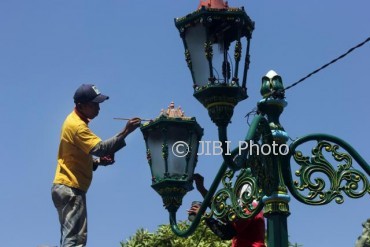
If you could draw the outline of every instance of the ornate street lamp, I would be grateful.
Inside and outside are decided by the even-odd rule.
[[[183,196],[189,191],[193,189],[192,182],[193,173],[197,162],[197,153],[199,142],[203,134],[203,130],[196,121],[195,118],[186,117],[180,108],[175,108],[174,103],[172,102],[166,111],[162,110],[160,116],[150,122],[144,124],[141,128],[146,143],[147,151],[147,158],[150,166],[152,177],[152,186],[162,197],[165,208],[171,212],[176,212],[178,208],[182,203]]]
[[[247,90],[246,85],[247,73],[249,66],[249,50],[252,33],[254,26],[253,22],[246,13],[243,8],[231,8],[222,0],[208,0],[200,2],[198,10],[183,17],[175,19],[175,24],[179,31],[185,47],[185,57],[193,79],[194,96],[199,101],[207,108],[212,120],[218,125],[228,125],[233,114],[233,109],[238,102],[247,98]],[[242,83],[239,79],[240,61],[242,57],[243,38],[245,38],[246,46],[244,68],[242,71]],[[229,51],[234,52],[232,58]]]

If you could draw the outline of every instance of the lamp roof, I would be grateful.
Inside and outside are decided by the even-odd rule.
[[[200,138],[203,134],[203,130],[197,122],[195,117],[187,117],[181,107],[176,108],[174,102],[171,102],[167,109],[162,109],[160,115],[152,120],[141,125],[141,131],[145,134],[162,126],[188,126],[185,128],[192,128]]]
[[[180,32],[181,37],[185,37],[186,31],[200,23],[207,24],[206,26],[209,31],[211,36],[217,32],[222,32],[227,34],[225,35],[231,37],[229,41],[230,43],[235,40],[235,36],[251,38],[252,33],[254,29],[254,23],[247,14],[244,9],[244,7],[236,8],[229,7],[227,2],[222,0],[200,0],[200,2],[197,10],[183,17],[175,18],[175,24]]]

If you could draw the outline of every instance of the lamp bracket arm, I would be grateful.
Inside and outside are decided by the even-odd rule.
[[[183,237],[187,237],[191,235],[195,230],[199,224],[202,216],[203,216],[207,208],[210,204],[214,194],[216,191],[219,185],[221,180],[227,169],[227,164],[224,162],[221,166],[213,182],[212,183],[210,188],[204,198],[204,200],[194,220],[187,229],[184,230],[180,229],[177,223],[176,218],[176,212],[171,212],[169,213],[171,229],[178,236]]]
[[[284,157],[283,175],[285,183],[293,196],[300,202],[310,205],[324,205],[329,203],[334,200],[339,204],[344,202],[344,194],[351,198],[358,198],[362,197],[366,194],[370,194],[370,183],[368,177],[370,174],[370,166],[351,145],[337,137],[326,134],[312,134],[299,138],[292,142],[289,147],[289,154]],[[297,147],[316,140],[316,146],[312,148],[311,157],[303,155],[301,151],[297,151]],[[293,181],[290,162],[292,157],[299,167],[295,174],[300,180]],[[367,175],[362,172],[353,168],[352,163],[353,158],[364,171]],[[331,164],[334,162],[338,165],[335,167]],[[340,151],[342,149],[347,152]]]
[[[230,168],[234,170],[240,169],[237,164],[233,161],[233,157],[234,156],[230,155],[230,150],[229,152],[227,142],[228,142],[227,133],[227,126],[225,126],[221,125],[223,126],[218,126],[218,131],[219,141],[221,142],[222,154],[223,159],[225,164]],[[233,153],[235,152],[234,150]]]

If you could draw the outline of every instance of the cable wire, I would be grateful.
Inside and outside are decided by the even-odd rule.
[[[266,101],[270,96],[277,97],[285,97],[285,91],[290,89],[296,86],[313,75],[317,73],[331,65],[335,63],[339,60],[342,59],[349,54],[355,50],[359,48],[365,44],[370,41],[370,37],[367,38],[367,39],[362,42],[351,48],[345,53],[341,55],[317,69],[295,82],[281,90],[274,90],[269,93],[266,98]],[[249,126],[249,117],[254,114],[258,113],[258,110],[254,107],[250,112],[246,114],[247,122]]]
[[[339,56],[328,63],[324,65],[310,73],[306,76],[297,81],[286,87],[282,90],[280,90],[280,93],[284,92],[289,89],[296,86],[308,78],[326,68],[332,64],[336,63],[339,60],[343,58],[355,50],[359,48],[365,44],[370,41],[370,37],[367,38],[367,39],[355,46],[351,48],[345,53]],[[274,92],[271,92],[269,96],[270,96],[277,93],[277,91],[272,91]]]

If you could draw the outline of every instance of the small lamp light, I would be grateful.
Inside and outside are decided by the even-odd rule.
[[[194,117],[186,117],[180,107],[175,108],[173,101],[168,108],[162,111],[159,117],[141,126],[141,130],[143,134],[146,144],[148,162],[150,166],[152,177],[152,188],[160,194],[163,200],[164,206],[169,212],[176,212],[181,205],[183,196],[189,191],[193,189],[192,185],[194,169],[197,162],[197,152],[200,140],[203,134],[203,130],[199,125]]]

